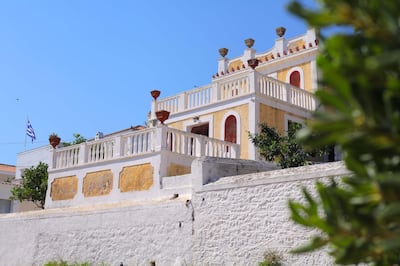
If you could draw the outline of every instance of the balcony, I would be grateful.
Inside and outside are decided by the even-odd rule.
[[[127,200],[144,200],[190,194],[192,190],[192,164],[195,159],[202,158],[238,159],[240,155],[240,145],[178,130],[162,125],[153,128],[119,133],[105,138],[67,147],[50,150],[49,177],[48,183],[49,187],[46,197],[46,208],[64,207],[116,202]]]
[[[207,85],[173,96],[158,100],[156,104],[156,110],[165,110],[170,111],[171,115],[190,110],[241,97],[248,95],[255,95],[261,97],[266,97],[275,101],[289,104],[308,111],[314,111],[317,105],[314,94],[291,85],[261,74],[259,72],[249,69],[245,69],[226,76],[221,76],[214,79],[212,84]]]
[[[186,132],[161,125],[155,128],[151,128],[113,136],[95,141],[86,142],[81,144],[53,150],[52,161],[49,169],[57,170],[81,166],[109,162],[151,154],[163,151],[192,158],[206,156],[224,158],[240,158],[240,148],[238,144],[223,141],[199,135]]]

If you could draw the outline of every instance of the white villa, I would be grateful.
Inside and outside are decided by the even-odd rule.
[[[274,47],[264,52],[258,53],[252,48],[254,39],[245,40],[246,47],[242,56],[230,59],[226,58],[228,49],[224,48],[219,49],[221,57],[218,61],[218,71],[213,77],[211,83],[176,95],[158,99],[160,91],[151,91],[153,97],[147,129],[131,128],[103,136],[99,134],[95,139],[81,144],[67,147],[55,148],[48,146],[18,154],[17,165],[36,165],[40,160],[49,164],[49,187],[46,200],[46,208],[88,205],[98,203],[157,198],[173,195],[190,195],[192,190],[192,181],[189,177],[193,160],[202,156],[253,160],[257,159],[257,151],[248,138],[248,132],[258,132],[258,123],[265,122],[279,130],[282,134],[286,131],[290,122],[302,123],[311,117],[311,113],[318,106],[313,93],[317,85],[316,56],[318,52],[318,43],[314,29],[310,29],[303,35],[288,39],[284,37],[285,29],[281,27],[276,29],[278,35]],[[17,179],[23,170],[17,166]],[[168,119],[160,117],[164,113],[169,115]]]
[[[210,84],[163,98],[157,90],[151,91],[151,110],[146,127],[133,127],[109,134],[96,134],[95,138],[80,144],[65,147],[55,144],[23,152],[17,155],[16,180],[20,178],[25,168],[36,165],[41,161],[49,165],[49,176],[45,210],[0,215],[0,265],[42,265],[52,260],[112,265],[256,265],[264,259],[265,252],[272,251],[282,255],[282,265],[334,265],[332,259],[323,251],[294,256],[289,251],[305,242],[312,232],[293,223],[287,205],[288,199],[300,200],[302,186],[312,190],[317,179],[350,174],[341,161],[280,170],[273,164],[258,160],[257,151],[248,138],[248,132],[257,133],[259,123],[266,122],[284,134],[290,122],[304,123],[318,106],[314,94],[317,84],[316,58],[319,48],[314,29],[310,29],[303,35],[288,39],[284,37],[285,30],[281,26],[277,31],[278,36],[273,47],[265,52],[256,52],[252,47],[255,40],[247,39],[243,55],[227,59],[228,48],[221,48],[217,72],[213,76]]]

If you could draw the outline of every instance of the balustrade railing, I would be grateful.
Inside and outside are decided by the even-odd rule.
[[[314,94],[286,83],[277,80],[269,77],[260,75],[258,79],[259,85],[259,93],[294,105],[308,110],[315,110],[316,106],[316,102]]]
[[[78,165],[79,161],[80,145],[72,145],[74,146],[70,146],[63,148],[57,150],[57,155],[55,158],[54,162],[55,164],[55,168],[62,168],[71,167],[77,165]]]
[[[144,130],[136,131],[136,132],[128,134],[121,136],[122,156],[127,156],[138,155],[148,153],[154,150],[153,144],[154,142],[153,138],[154,136],[154,129],[146,129]]]
[[[227,158],[239,158],[240,154],[240,148],[238,144],[223,141],[196,134],[185,132],[164,126],[160,126],[156,128],[151,128],[113,136],[95,141],[91,141],[71,146],[53,150],[53,165],[52,169],[63,169],[80,165],[97,163],[101,162],[147,154],[164,150],[193,157],[208,156]]]
[[[103,161],[108,160],[113,158],[114,146],[114,139],[110,138],[112,139],[99,140],[94,142],[91,142],[87,143],[86,152],[87,150],[87,162],[89,163]]]
[[[185,155],[197,157],[206,156],[210,156],[224,158],[240,158],[240,148],[238,144],[233,143],[211,138],[204,136],[196,134],[185,132],[171,128],[166,128],[166,148],[171,151],[177,153]]]
[[[309,110],[315,110],[316,103],[314,94],[273,78],[249,71],[243,72],[219,79],[212,84],[198,88],[173,96],[158,100],[156,107],[157,110],[167,110],[172,114],[193,109],[214,103],[227,100],[256,92],[263,95]],[[255,78],[250,78],[252,74]]]
[[[221,81],[218,85],[218,88],[220,97],[219,100],[224,100],[232,98],[250,93],[250,86],[249,79],[248,75],[244,76],[243,75],[233,79],[229,79],[225,81]]]

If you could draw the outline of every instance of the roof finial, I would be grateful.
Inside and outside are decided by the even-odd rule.
[[[286,31],[286,28],[281,26],[281,27],[276,28],[276,33],[279,37],[283,37]]]

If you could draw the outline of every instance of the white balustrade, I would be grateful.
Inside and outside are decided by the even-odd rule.
[[[152,150],[152,135],[153,129],[147,129],[145,130],[141,130],[130,133],[122,136],[121,144],[123,148],[122,147],[122,152],[121,156],[129,156],[142,154],[151,152]]]
[[[157,110],[168,110],[171,114],[193,109],[221,101],[227,100],[244,95],[253,93],[255,88],[260,94],[309,110],[315,110],[316,106],[316,102],[314,94],[286,83],[267,76],[263,76],[257,72],[255,74],[250,70],[217,79],[215,83],[184,92],[178,95],[165,98],[157,101]]]
[[[291,104],[311,111],[315,110],[316,106],[316,100],[314,94],[286,83],[280,81],[266,76],[259,76],[259,93]]]
[[[249,79],[248,75],[244,76],[243,75],[235,79],[225,81],[221,81],[218,86],[220,98],[220,100],[224,100],[228,99],[247,94],[250,92],[250,88]]]
[[[79,164],[79,155],[80,149],[79,145],[72,145],[74,146],[63,147],[65,148],[56,149],[56,152],[57,156],[55,162],[55,168],[62,168],[71,167]]]
[[[187,101],[186,108],[190,109],[206,105],[211,103],[212,95],[212,89],[211,85],[207,85],[202,87],[191,90],[185,93],[187,97]]]
[[[219,140],[200,135],[182,131],[164,126],[136,131],[107,138],[53,150],[54,161],[55,163],[54,169],[66,168],[91,163],[95,163],[136,156],[146,154],[163,150],[192,157],[209,156],[228,158],[240,158],[240,152],[239,145],[234,143]]]
[[[234,143],[233,143],[211,138],[204,136],[196,134],[185,132],[178,130],[170,128],[165,127],[166,131],[166,138],[167,142],[166,149],[176,153],[194,157],[209,156],[224,158],[240,158],[239,145]]]
[[[89,163],[103,161],[105,161],[113,158],[113,154],[114,148],[113,149],[114,141],[111,137],[110,139],[107,139],[88,143],[87,152],[88,152],[87,161]]]
[[[178,96],[174,96],[170,97],[160,100],[157,101],[156,106],[156,110],[164,110],[168,111],[172,113],[175,113],[179,111],[180,95],[176,95]]]

